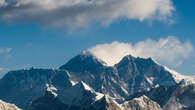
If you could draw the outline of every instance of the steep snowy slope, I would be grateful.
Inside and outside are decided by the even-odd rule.
[[[101,98],[101,99],[97,101],[93,104],[86,109],[88,110],[124,110],[122,108],[114,99],[107,95],[105,95],[105,96]]]
[[[1,100],[0,101],[0,110],[22,110],[13,104],[8,103]]]
[[[146,96],[144,94],[143,96],[136,98],[132,99],[131,101],[127,101],[122,104],[122,106],[123,110],[162,110],[159,104],[153,101]]]

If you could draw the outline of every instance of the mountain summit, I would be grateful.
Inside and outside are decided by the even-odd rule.
[[[102,61],[96,57],[91,54],[86,52],[82,52],[82,53],[76,56],[69,61],[65,64],[60,67],[59,69],[65,69],[69,71],[76,72],[94,71],[95,71],[100,68],[103,68],[106,63]]]

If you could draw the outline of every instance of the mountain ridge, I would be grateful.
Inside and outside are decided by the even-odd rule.
[[[131,100],[143,96],[152,104],[150,107],[162,109],[158,107],[160,106],[162,107],[166,105],[170,102],[168,98],[172,98],[172,88],[169,92],[168,88],[171,88],[184,80],[184,84],[189,83],[194,83],[194,79],[187,76],[182,75],[159,64],[151,58],[144,58],[136,57],[129,55],[125,56],[122,60],[113,66],[106,66],[105,62],[92,55],[87,53],[83,53],[78,55],[74,57],[65,64],[57,69],[36,69],[32,68],[28,70],[24,70],[12,71],[5,75],[0,81],[0,99],[3,99],[8,102],[13,103],[23,109],[29,108],[29,105],[40,108],[35,104],[41,107],[49,107],[42,102],[46,102],[50,99],[53,101],[47,103],[56,103],[63,108],[70,107],[70,110],[74,110],[74,108],[80,109],[87,109],[91,108],[96,109],[96,105],[104,105],[103,108],[106,110],[113,108],[112,105],[119,109],[125,109],[121,107],[128,97],[134,95],[133,97]],[[167,95],[163,103],[157,96],[161,91],[164,95],[168,94]],[[112,107],[111,108],[105,105],[111,99],[111,105],[107,104]],[[88,105],[83,108],[82,105]],[[103,97],[105,101],[101,101]],[[55,110],[59,107],[54,107]],[[110,99],[106,101],[106,98]],[[135,95],[136,94],[141,94],[139,95]],[[158,104],[154,103],[158,102]]]

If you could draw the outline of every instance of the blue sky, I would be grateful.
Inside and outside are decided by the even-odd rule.
[[[167,1],[171,2],[173,7],[175,7],[175,10],[171,10],[171,18],[168,12],[164,15],[160,14],[155,16],[150,17],[150,13],[145,11],[143,15],[142,13],[143,10],[140,10],[141,15],[137,16],[133,15],[134,13],[130,11],[130,15],[118,15],[118,18],[111,18],[105,15],[100,14],[104,12],[97,11],[97,16],[102,16],[102,18],[91,18],[86,14],[85,19],[82,23],[78,22],[70,22],[64,24],[62,23],[68,21],[63,21],[59,23],[55,21],[57,21],[62,20],[56,17],[66,18],[68,15],[72,16],[75,14],[68,14],[65,16],[60,16],[54,17],[51,15],[44,15],[44,17],[36,15],[32,15],[15,11],[15,14],[20,13],[16,16],[3,5],[1,7],[1,1],[5,0],[0,0],[0,13],[4,13],[0,16],[0,66],[0,72],[16,69],[25,68],[31,67],[31,66],[47,68],[51,66],[56,68],[65,63],[71,58],[81,52],[81,51],[98,44],[111,43],[117,41],[120,43],[130,43],[131,45],[135,45],[142,41],[146,41],[148,39],[157,42],[161,39],[166,39],[170,36],[174,36],[175,39],[181,43],[182,47],[185,43],[189,43],[193,47],[195,46],[195,30],[194,32],[195,20],[194,8],[195,1],[191,0],[175,0]],[[174,61],[177,62],[182,61],[182,63],[177,65],[171,63],[167,63],[167,60],[160,59],[159,62],[181,73],[186,74],[195,75],[195,61],[192,61],[195,57],[193,48],[187,55],[188,56],[184,56],[186,51],[178,53],[184,55],[178,57],[179,61]],[[5,18],[3,14],[8,15],[8,13],[11,17]],[[163,16],[163,20],[159,20],[159,16]],[[84,13],[83,12],[76,12],[68,12],[71,13]],[[49,17],[56,19],[57,20],[53,20],[49,19]],[[114,14],[118,11],[110,11]],[[137,7],[131,6],[138,9],[142,7]],[[165,52],[173,51],[168,49]],[[26,16],[28,17],[17,17],[20,16]],[[176,58],[179,56],[174,54]],[[22,0],[16,0],[19,2]],[[54,22],[55,24],[51,23],[49,22]],[[25,8],[22,10],[26,10]],[[182,48],[186,48],[185,46]]]

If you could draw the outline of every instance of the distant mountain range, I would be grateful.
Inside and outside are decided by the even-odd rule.
[[[19,108],[26,110],[195,110],[195,77],[182,75],[159,64],[151,58],[140,58],[129,55],[124,57],[121,61],[113,66],[107,66],[105,62],[100,60],[90,53],[81,53],[57,69],[38,69],[32,68],[28,70],[9,71],[0,81],[0,100],[0,110],[20,110]],[[8,103],[16,104],[11,106]]]

